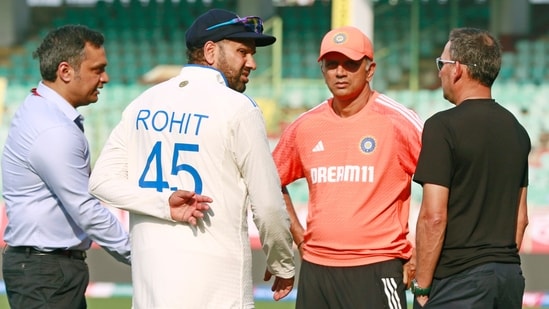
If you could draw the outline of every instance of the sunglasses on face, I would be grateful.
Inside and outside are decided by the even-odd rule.
[[[230,25],[241,23],[245,26],[246,31],[250,32],[254,32],[260,34],[264,33],[263,32],[263,23],[261,18],[256,16],[248,16],[240,18],[235,18],[228,21],[216,24],[207,28],[206,31],[214,29],[225,26]]]
[[[451,64],[455,64],[456,62],[457,61],[449,60],[444,60],[439,57],[437,58],[436,59],[436,65],[439,71],[443,68],[444,64],[448,63]]]
[[[437,57],[436,60],[436,65],[439,71],[443,69],[444,64],[454,64],[458,61],[451,60],[448,60],[442,59],[439,57]],[[470,64],[472,65],[461,63],[459,63],[467,66],[471,66],[475,67],[478,65],[474,64]]]

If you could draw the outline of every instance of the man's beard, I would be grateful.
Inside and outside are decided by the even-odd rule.
[[[223,72],[228,83],[229,88],[242,93],[246,90],[246,84],[241,81],[242,72],[238,71],[236,75],[235,72],[229,64],[225,55],[223,49],[221,49],[221,53],[219,67],[218,65],[220,71]]]

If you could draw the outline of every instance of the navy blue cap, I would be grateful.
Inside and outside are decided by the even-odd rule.
[[[253,39],[258,47],[271,45],[276,41],[276,37],[251,31],[247,29],[243,23],[238,23],[230,24],[208,30],[205,29],[221,23],[227,22],[235,18],[240,18],[236,13],[221,9],[211,9],[197,18],[186,32],[186,44],[187,48],[196,48],[203,47],[207,41],[211,41],[216,42],[225,39]]]

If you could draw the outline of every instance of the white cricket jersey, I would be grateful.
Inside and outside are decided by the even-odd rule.
[[[213,68],[191,65],[184,67],[178,76],[152,87],[137,98],[126,108],[119,124],[115,127],[94,167],[90,181],[90,189],[93,194],[110,205],[129,211],[132,253],[133,308],[253,308],[252,264],[247,222],[247,212],[250,207],[262,242],[269,269],[276,275],[286,278],[294,276],[294,265],[289,220],[284,204],[278,174],[271,155],[261,111],[253,100],[229,88],[222,74]],[[171,220],[168,202],[169,195],[176,189],[191,190],[212,197],[211,212],[195,227]]]

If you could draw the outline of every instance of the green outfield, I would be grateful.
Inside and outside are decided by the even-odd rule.
[[[101,299],[97,298],[88,299],[88,309],[118,309],[131,308],[131,300],[128,298],[111,298],[109,299],[105,298]],[[283,302],[276,302],[256,302],[256,309],[293,309],[296,303],[287,301]]]
[[[123,298],[88,298],[88,309],[131,309],[131,299],[125,297]],[[295,303],[292,301],[268,302],[263,301],[259,302],[256,302],[256,309],[292,309],[295,307]],[[5,309],[9,308],[6,296],[1,294],[0,299],[0,309]],[[522,309],[536,309],[536,307],[525,307]],[[411,306],[408,308],[411,309]]]
[[[109,299],[105,298],[101,299],[97,298],[89,298],[88,301],[88,309],[118,309],[131,308],[131,300],[128,298],[111,298]],[[256,302],[256,309],[292,309],[296,306],[294,302],[286,301],[276,302]]]
[[[131,309],[131,299],[126,297],[122,297],[120,298],[87,298],[88,305],[88,309]],[[290,301],[286,301],[276,302],[256,302],[256,309],[292,309],[295,307],[295,303]],[[9,308],[6,296],[1,294],[0,299],[0,309],[5,309]]]

